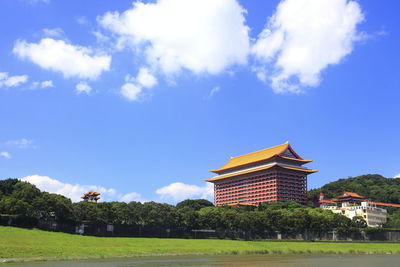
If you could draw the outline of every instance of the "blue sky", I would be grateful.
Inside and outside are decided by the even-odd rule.
[[[94,189],[101,191],[105,200],[153,200],[173,203],[185,198],[211,197],[210,187],[202,180],[213,176],[208,171],[225,163],[231,157],[290,141],[295,150],[305,158],[315,160],[308,166],[321,171],[309,176],[309,187],[314,188],[336,179],[370,173],[393,177],[400,174],[400,108],[399,69],[400,25],[397,14],[400,4],[394,0],[385,1],[311,0],[256,1],[210,0],[106,1],[0,0],[0,7],[0,146],[0,178],[25,178],[45,190],[64,194],[75,199],[85,190]]]

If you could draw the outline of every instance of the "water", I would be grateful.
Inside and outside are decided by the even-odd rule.
[[[392,266],[400,266],[400,255],[343,255],[321,256],[293,256],[253,255],[248,255],[242,256],[207,256],[147,257],[124,259],[94,260],[80,261],[63,261],[47,262],[0,264],[0,266],[17,266],[36,267],[40,266],[47,267],[133,267],[151,266],[158,267],[165,266],[169,267],[178,266],[204,267],[213,266],[227,266],[231,267],[238,266],[247,266],[254,267],[258,266],[279,267],[310,267],[308,266],[322,267],[335,266],[333,267],[349,266],[356,267],[360,266],[364,267],[377,266],[381,267]]]

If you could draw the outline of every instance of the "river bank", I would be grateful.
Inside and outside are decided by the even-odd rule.
[[[35,261],[91,259],[122,258],[140,256],[209,255],[229,255],[264,254],[279,255],[286,254],[290,255],[335,254],[400,254],[400,243],[394,243],[384,242],[380,243],[366,242],[335,242],[257,241],[221,240],[213,239],[176,239],[144,238],[118,238],[83,236],[37,230],[32,230],[10,227],[0,227],[0,262],[21,261]]]

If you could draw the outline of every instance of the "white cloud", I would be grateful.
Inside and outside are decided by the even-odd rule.
[[[32,90],[39,88],[49,88],[54,86],[53,81],[51,80],[47,80],[42,82],[36,82],[38,81],[32,82],[32,83],[30,87],[30,89],[34,89]]]
[[[2,157],[6,159],[11,159],[11,156],[9,152],[3,151],[4,152],[0,152],[0,157]]]
[[[30,148],[35,148],[34,144],[33,146],[34,140],[25,138],[21,138],[21,139],[7,141],[6,144],[9,145],[16,146],[16,147],[21,149]]]
[[[186,199],[199,198],[208,198],[208,199],[212,198],[214,190],[213,185],[214,184],[208,183],[203,186],[192,185],[176,182],[158,189],[157,188],[156,193],[160,196],[162,200],[173,200],[174,202],[178,202]]]
[[[209,96],[212,97],[215,93],[219,92],[221,88],[219,87],[221,86],[217,86],[213,88],[210,92]]]
[[[38,43],[28,43],[23,40],[18,40],[14,46],[13,51],[18,56],[23,59],[28,59],[42,68],[54,71],[61,72],[66,77],[74,77],[92,79],[96,79],[102,72],[110,70],[111,56],[98,53],[87,47],[79,46],[75,46],[62,40],[57,40],[50,38],[44,38]]]
[[[75,88],[76,88],[76,93],[79,94],[86,93],[84,94],[90,95],[92,91],[92,87],[86,82],[82,81],[77,84]]]
[[[116,190],[112,188],[106,188],[102,186],[94,185],[88,185],[72,184],[64,183],[58,180],[45,176],[36,175],[32,175],[21,178],[21,181],[28,182],[37,186],[40,190],[52,193],[60,194],[69,198],[74,202],[78,202],[82,200],[81,197],[84,193],[91,191],[95,191],[100,193],[101,201],[111,201],[116,200],[125,202],[136,201],[144,202],[139,193],[133,192],[125,194],[118,194]]]
[[[60,28],[56,28],[48,29],[50,28],[45,28],[44,27],[43,32],[46,36],[55,37],[60,37],[64,35],[64,31]]]
[[[360,36],[355,27],[365,19],[360,6],[356,1],[340,0],[282,0],[273,16],[269,18],[267,25],[252,48],[252,53],[263,66],[255,71],[260,80],[266,80],[267,73],[275,92],[293,92],[297,93],[302,91],[301,87],[308,86],[316,86],[321,82],[320,74],[327,66],[340,63],[346,55],[351,53],[354,43]],[[268,71],[261,69],[266,66],[271,67]]]
[[[245,24],[245,11],[236,0],[159,0],[153,3],[134,2],[133,7],[122,13],[114,12],[109,12],[98,18],[100,24],[118,36],[118,47],[123,48],[131,45],[144,56],[147,63],[154,69],[160,70],[166,75],[177,74],[184,68],[197,74],[201,73],[218,74],[233,65],[246,65],[249,46],[248,28]]]
[[[149,89],[153,87],[158,83],[156,77],[152,74],[150,72],[148,68],[141,67],[139,71],[137,76],[135,77],[129,76],[131,75],[126,75],[125,79],[125,83],[121,88],[121,92],[120,90],[121,95],[131,101],[134,101],[139,100],[144,88],[145,88]]]
[[[77,202],[81,200],[81,196],[86,192],[91,191],[95,191],[101,193],[101,199],[106,200],[111,198],[116,195],[116,190],[111,188],[105,188],[101,186],[91,185],[70,184],[61,182],[55,179],[53,179],[47,176],[33,175],[21,178],[21,181],[28,182],[33,184],[37,186],[40,190],[52,193],[60,194],[65,196],[71,199],[72,201]]]
[[[400,178],[400,173],[396,175],[395,174],[394,178]]]
[[[128,203],[132,201],[135,201],[144,202],[141,196],[141,194],[134,192],[130,193],[128,193],[123,195],[119,197],[119,201],[125,202]]]
[[[145,68],[140,68],[139,72],[135,80],[136,80],[137,83],[143,87],[148,88],[150,88],[156,85],[157,83],[157,79],[150,73],[149,69]]]
[[[16,87],[22,84],[27,82],[28,78],[29,78],[28,75],[25,75],[9,76],[10,75],[6,72],[0,72],[0,87]]]
[[[103,32],[97,31],[92,31],[92,33],[96,38],[97,42],[102,43],[109,42],[110,40],[110,38],[102,33]]]
[[[52,80],[49,80],[41,82],[40,86],[42,87],[40,88],[46,88],[55,86],[53,85],[53,81]]]
[[[141,93],[142,89],[142,88],[132,83],[128,83],[125,83],[121,88],[120,92],[122,96],[131,101],[135,101],[139,99],[139,94]]]

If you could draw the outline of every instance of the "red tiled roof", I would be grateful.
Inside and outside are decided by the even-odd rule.
[[[384,206],[395,207],[400,208],[400,204],[385,203],[379,202],[369,202],[378,206]]]
[[[364,196],[360,196],[359,194],[352,192],[343,192],[345,193],[341,195],[336,197],[337,198],[348,197],[348,196],[352,197],[361,198],[365,198]]]

